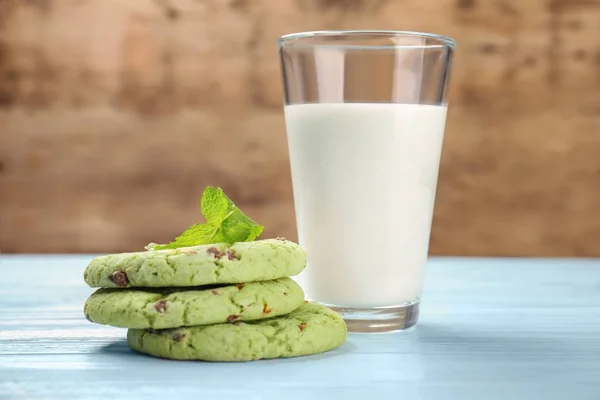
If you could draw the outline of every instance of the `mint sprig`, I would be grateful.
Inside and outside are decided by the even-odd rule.
[[[238,242],[252,241],[259,237],[264,228],[245,215],[220,188],[209,187],[204,190],[200,204],[202,213],[207,223],[193,225],[168,244],[161,245],[152,243],[146,246],[146,250],[154,250],[173,249],[207,244],[222,243],[232,244]]]

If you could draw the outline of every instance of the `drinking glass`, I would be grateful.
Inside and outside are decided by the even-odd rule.
[[[448,84],[455,42],[448,37],[427,33],[395,31],[320,31],[284,35],[279,41],[285,97],[285,115],[299,244],[307,251],[307,267],[298,278],[310,300],[326,305],[342,314],[351,332],[379,332],[405,329],[417,324],[424,272],[427,260],[439,165],[446,119]]]

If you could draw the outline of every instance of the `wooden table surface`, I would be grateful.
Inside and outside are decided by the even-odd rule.
[[[600,400],[600,260],[580,259],[487,259],[433,258],[429,264],[419,327],[403,333],[365,335],[353,334],[341,348],[319,356],[232,364],[159,360],[131,352],[125,342],[125,330],[91,324],[83,318],[82,305],[91,291],[82,281],[82,270],[92,256],[44,256],[0,255],[0,399],[214,399],[374,399],[485,399],[551,399]]]

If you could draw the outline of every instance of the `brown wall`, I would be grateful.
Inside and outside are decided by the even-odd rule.
[[[246,212],[267,226],[265,235],[295,238],[291,188],[281,104],[282,97],[275,38],[284,33],[320,29],[398,29],[431,31],[452,36],[459,42],[451,90],[451,108],[441,170],[431,249],[434,254],[485,255],[600,255],[600,2],[596,0],[230,0],[126,0],[0,0],[0,252],[99,252],[141,249],[148,241],[165,241],[199,218],[198,198],[205,184],[221,185]]]

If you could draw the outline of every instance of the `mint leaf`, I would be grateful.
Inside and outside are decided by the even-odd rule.
[[[182,247],[189,247],[201,244],[206,244],[210,243],[221,242],[218,232],[218,228],[207,224],[195,224],[189,228],[176,238],[171,243],[164,245],[149,244],[146,248],[149,250],[153,250],[174,249]]]
[[[216,189],[209,186],[204,191],[200,202],[202,214],[205,218],[207,223],[218,226],[226,218],[231,206],[236,207],[233,203],[224,193],[220,188]]]
[[[257,238],[263,231],[263,226],[258,225],[248,217],[246,216],[237,208],[227,217],[222,221],[221,230],[225,238],[227,238],[230,243],[247,241],[251,241]]]
[[[145,247],[149,250],[176,249],[177,248],[195,246],[204,244],[225,243],[232,244],[236,242],[252,241],[259,237],[264,228],[245,215],[225,194],[221,188],[214,188],[209,186],[205,190],[201,199],[201,211],[206,220],[206,224],[196,224],[190,227],[170,243],[164,245],[150,244]]]

